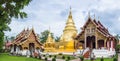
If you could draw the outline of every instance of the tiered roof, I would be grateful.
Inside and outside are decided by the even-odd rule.
[[[28,30],[30,29],[25,30],[25,29],[17,35],[13,42],[11,43],[14,44],[20,44],[20,45],[27,41],[26,39],[28,39],[28,38],[32,32],[33,32],[33,33],[35,36],[36,42],[37,42],[41,45],[37,36],[35,33],[33,27],[32,29]]]
[[[84,34],[84,31],[88,24],[91,22],[97,27],[97,31],[101,33],[103,36],[108,37],[114,37],[109,33],[108,29],[103,26],[99,20],[97,22],[96,19],[92,20],[90,16],[87,21],[81,29],[83,30],[78,34],[79,35],[75,38],[79,38],[82,34],[83,32]]]

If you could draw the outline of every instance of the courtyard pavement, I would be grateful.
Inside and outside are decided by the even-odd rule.
[[[71,60],[69,61],[80,61],[80,59],[78,57],[77,59]],[[66,60],[60,59],[56,59],[56,61],[64,61]]]
[[[71,60],[69,61],[80,61],[80,59],[78,57],[77,59]]]
[[[80,59],[78,57],[77,59],[71,60],[69,61],[80,61]],[[56,59],[56,61],[64,61],[66,60],[60,59]],[[52,59],[50,58],[48,58],[48,61],[52,61]]]
[[[120,61],[120,53],[118,53],[118,61]]]

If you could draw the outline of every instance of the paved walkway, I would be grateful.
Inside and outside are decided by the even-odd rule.
[[[64,61],[66,60],[60,59],[56,59],[56,61]]]
[[[80,61],[80,59],[78,57],[77,59],[71,60],[69,61]]]
[[[80,61],[80,59],[78,58],[74,59],[69,61]],[[56,61],[66,61],[63,59],[56,59]],[[48,61],[52,61],[52,58],[48,58]],[[41,57],[41,59],[45,59],[45,57]]]
[[[118,53],[118,61],[120,61],[120,53]]]

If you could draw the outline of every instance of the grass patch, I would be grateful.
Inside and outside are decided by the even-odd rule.
[[[70,60],[75,59],[75,57],[71,55],[59,55],[55,55],[58,57],[56,58],[63,59],[63,56],[64,56],[64,59],[68,59],[69,56]]]
[[[104,58],[104,61],[113,61],[113,58]],[[101,58],[98,58],[93,61],[100,61]],[[86,59],[83,61],[91,61],[87,59]]]
[[[9,53],[0,53],[0,61],[44,61],[39,59],[34,58],[30,58],[19,56],[11,56],[7,54]]]

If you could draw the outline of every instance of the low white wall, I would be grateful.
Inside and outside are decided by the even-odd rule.
[[[92,53],[94,53],[95,57],[106,57],[107,58],[112,56],[115,55],[115,51],[110,51],[106,49],[100,49],[102,50],[97,49],[93,49]]]

